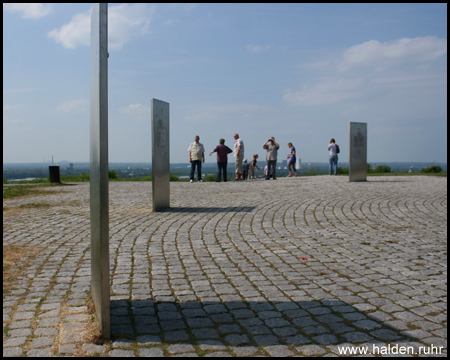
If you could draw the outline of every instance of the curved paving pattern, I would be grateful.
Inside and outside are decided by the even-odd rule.
[[[112,356],[248,356],[339,355],[345,345],[375,351],[375,346],[390,344],[409,346],[416,352],[442,347],[446,355],[447,315],[447,179],[436,177],[370,177],[367,183],[349,183],[347,177],[318,176],[271,181],[255,181],[220,183],[171,183],[171,209],[160,213],[151,213],[151,182],[110,182],[110,238],[112,342],[104,345],[89,344],[84,338],[90,318],[85,304],[90,284],[89,207],[89,184],[66,186],[64,194],[5,201],[3,206],[16,206],[25,203],[42,201],[53,205],[4,215],[3,243],[37,247],[40,253],[25,270],[14,289],[3,300],[4,356],[45,356],[102,354]]]

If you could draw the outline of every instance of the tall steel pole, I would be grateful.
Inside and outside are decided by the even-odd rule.
[[[93,299],[98,321],[100,325],[103,338],[110,338],[110,286],[109,263],[109,216],[108,173],[108,50],[107,3],[93,4],[91,22],[91,62],[90,87],[91,91],[90,98],[90,213],[91,235],[91,286]]]

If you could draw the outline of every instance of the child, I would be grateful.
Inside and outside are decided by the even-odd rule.
[[[242,167],[243,165],[243,179],[246,180],[247,180],[249,172],[249,164],[247,163],[247,159],[244,159],[243,162]]]
[[[258,154],[254,154],[253,157],[253,159],[250,165],[249,172],[250,179],[254,179],[254,172],[255,166],[259,171],[259,167],[255,164],[257,163]]]

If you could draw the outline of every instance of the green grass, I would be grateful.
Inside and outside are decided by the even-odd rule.
[[[7,295],[13,285],[17,283],[17,280],[21,274],[21,272],[36,255],[38,251],[36,248],[28,246],[3,245],[3,296]],[[6,333],[9,331],[7,329]],[[5,329],[4,332],[5,335]]]
[[[71,175],[61,176],[61,184],[54,184],[49,182],[49,179],[37,179],[29,181],[24,181],[8,183],[6,179],[3,179],[3,184],[43,184],[47,186],[61,185],[70,182],[90,182],[90,174],[82,174],[80,175]],[[372,170],[367,172],[367,176],[434,176],[447,177],[447,171],[437,172],[439,173],[427,172],[419,172],[415,173],[403,172],[385,172],[377,173]],[[131,178],[123,178],[116,176],[109,179],[111,181],[152,181],[152,175],[147,176],[143,176]],[[325,175],[325,173],[321,172],[317,169],[309,169],[309,171],[301,173],[301,176],[312,176]],[[170,182],[188,182],[190,179],[179,179],[178,175],[170,174]],[[203,182],[213,182],[217,180],[217,175],[211,174],[203,178]],[[348,168],[342,168],[340,167],[337,174],[343,176],[348,176],[349,172]]]
[[[56,187],[60,186],[60,184],[44,184],[42,185],[19,185],[3,186],[3,200],[21,197],[30,196],[41,195],[54,194],[64,192],[60,190],[43,190],[43,188]]]
[[[371,176],[434,176],[447,177],[447,171],[442,171],[444,172],[436,173],[425,173],[421,172],[417,173],[401,172],[379,173],[369,173],[366,175]]]
[[[38,178],[38,179],[29,180],[25,180],[9,182],[5,179],[3,179],[3,184],[39,184],[43,183],[44,184],[48,184],[50,183],[48,178],[46,179],[42,178]]]

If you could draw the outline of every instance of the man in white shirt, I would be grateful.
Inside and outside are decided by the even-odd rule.
[[[244,180],[243,173],[243,169],[242,164],[244,156],[244,144],[242,140],[236,132],[234,135],[235,142],[234,145],[234,153],[236,164],[236,176],[235,180]]]
[[[277,152],[279,148],[279,144],[276,142],[274,137],[272,137],[266,141],[263,146],[263,149],[267,149],[266,158],[268,170],[265,179],[269,180],[272,174],[273,181],[274,180],[276,180],[276,168],[277,156]]]
[[[197,135],[194,142],[190,144],[188,149],[189,155],[189,161],[191,164],[190,182],[192,183],[194,180],[195,167],[197,167],[198,177],[198,181],[202,183],[201,172],[201,164],[205,162],[204,149],[203,144],[199,143],[199,136]]]

